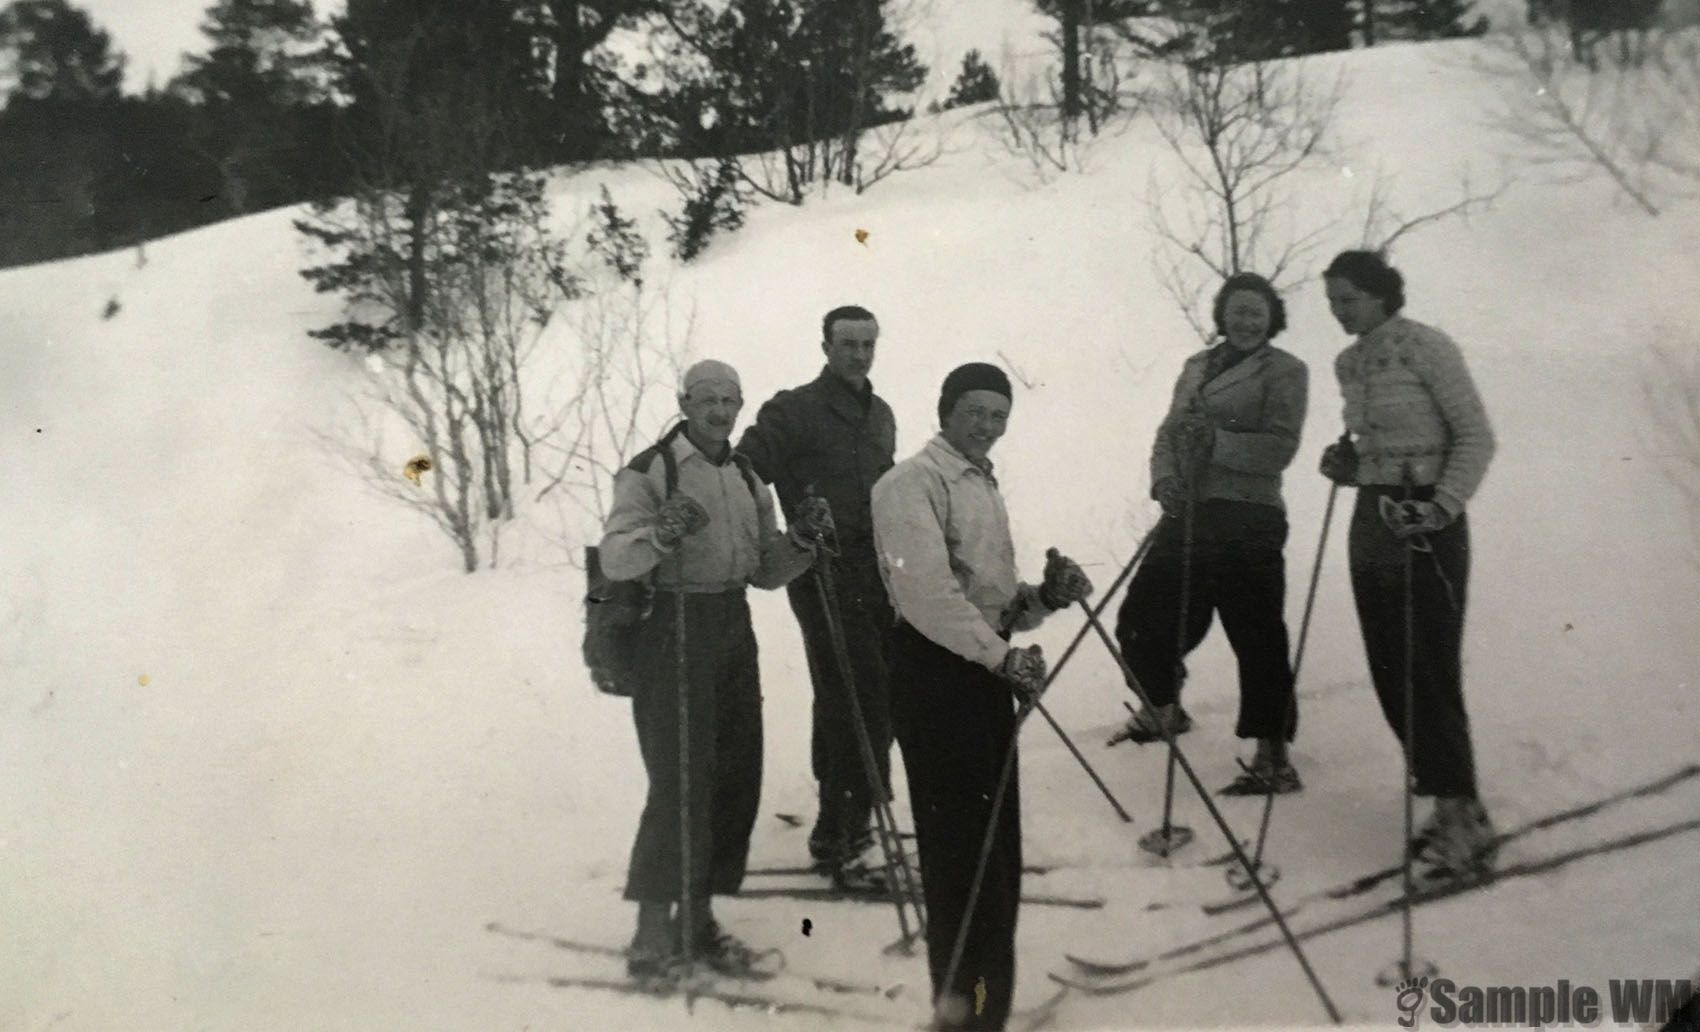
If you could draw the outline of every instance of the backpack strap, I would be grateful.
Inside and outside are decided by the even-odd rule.
[[[734,451],[732,455],[732,460],[739,468],[757,506],[758,515],[762,494],[762,485],[749,457],[740,452]]]
[[[683,430],[684,422],[680,421],[671,428],[654,444],[637,453],[627,464],[626,468],[647,475],[655,459],[659,457],[663,463],[664,481],[664,498],[672,496],[677,491],[678,479],[677,458],[673,455],[671,445],[673,441]]]
[[[684,430],[685,422],[681,420],[668,430],[657,442],[636,455],[628,464],[628,468],[647,474],[655,458],[659,457],[663,464],[665,490],[664,497],[671,497],[678,489],[678,464],[671,447],[672,443]],[[759,510],[763,487],[750,459],[743,453],[733,450],[730,457],[737,466]]]
[[[677,460],[672,451],[672,442],[684,431],[685,423],[682,419],[666,432],[654,447],[660,452],[664,465],[665,497],[670,497],[678,490],[678,473]]]

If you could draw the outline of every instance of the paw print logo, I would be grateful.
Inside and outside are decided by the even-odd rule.
[[[1398,1024],[1405,1029],[1414,1029],[1418,1022],[1420,1009],[1426,997],[1430,981],[1427,976],[1408,978],[1398,983],[1395,989],[1395,1008],[1399,1013]]]

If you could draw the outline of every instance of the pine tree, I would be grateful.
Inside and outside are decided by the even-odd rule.
[[[17,0],[0,12],[0,54],[9,54],[15,80],[10,97],[58,103],[99,104],[115,102],[120,95],[125,57],[113,49],[109,33],[96,27],[88,14],[64,0]]]
[[[1077,116],[1083,112],[1086,73],[1082,66],[1082,32],[1090,34],[1098,27],[1156,13],[1163,6],[1160,0],[1034,0],[1037,10],[1057,21],[1058,29],[1055,39],[1061,58],[1061,103],[1064,114],[1069,117]]]
[[[1488,28],[1488,19],[1480,14],[1472,18],[1473,0],[1364,0],[1376,6],[1375,16],[1379,34],[1385,38],[1410,39],[1429,39],[1470,37],[1482,35]]]
[[[88,14],[62,0],[20,0],[0,11],[0,66],[11,73],[0,122],[0,265],[78,254],[101,247],[125,199],[116,182],[122,164],[115,131],[124,124],[121,92],[123,57],[112,49],[110,36],[95,25]]]
[[[545,121],[551,137],[550,151],[555,159],[568,161],[621,156],[628,152],[609,120],[618,80],[595,58],[598,50],[618,28],[667,9],[672,0],[518,0],[522,20],[533,27],[537,50],[549,62],[549,106]]]
[[[325,84],[319,53],[324,27],[317,20],[309,0],[217,0],[207,11],[200,28],[210,44],[206,53],[186,57],[187,70],[173,81],[173,88],[183,90],[203,104],[224,104],[246,109],[274,109],[303,105],[323,96]]]
[[[887,0],[731,0],[722,9],[703,3],[670,14],[679,41],[666,62],[668,86],[635,100],[652,116],[642,129],[647,143],[692,157],[731,158],[742,154],[778,150],[787,151],[786,199],[797,203],[810,180],[854,181],[858,141],[865,130],[906,116],[907,112],[890,106],[892,97],[916,91],[927,74],[911,45],[902,42],[886,23]]]
[[[421,182],[449,172],[450,165],[476,173],[513,166],[535,157],[542,134],[539,130],[548,93],[547,77],[531,31],[509,0],[348,0],[345,12],[331,20],[339,55],[332,74],[340,93],[352,100],[350,111],[354,148],[362,152],[366,175],[378,182]]]
[[[307,0],[219,0],[208,10],[201,28],[209,43],[206,53],[187,56],[186,69],[167,89],[192,104],[191,146],[217,169],[225,213],[237,214],[299,199],[311,184],[323,184],[327,162],[321,148],[309,144],[309,119],[302,116],[313,103],[327,100],[328,74],[321,55],[324,31]]]
[[[340,128],[341,146],[354,156],[354,204],[360,210],[381,212],[390,222],[381,246],[392,248],[402,274],[395,279],[400,333],[413,333],[424,325],[432,299],[432,258],[459,212],[490,192],[496,175],[521,166],[538,153],[540,111],[548,93],[530,35],[508,0],[348,0],[345,12],[331,21],[340,53],[333,71],[338,89],[352,101]],[[342,248],[329,207],[320,209],[318,221],[296,225],[327,247]],[[388,341],[361,341],[362,345],[379,351]],[[349,261],[371,260],[365,253]]]
[[[1209,54],[1215,60],[1232,63],[1347,49],[1351,48],[1354,17],[1351,0],[1166,0],[1162,12],[1194,30],[1192,49]]]
[[[1000,83],[996,74],[984,60],[977,49],[971,49],[964,56],[961,69],[942,107],[948,109],[997,99],[1000,94]]]

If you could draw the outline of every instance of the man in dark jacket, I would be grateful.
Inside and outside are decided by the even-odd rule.
[[[883,640],[893,621],[873,546],[869,499],[873,484],[894,464],[895,422],[890,406],[875,394],[868,378],[880,328],[871,312],[853,305],[828,311],[822,325],[826,366],[814,381],[780,393],[764,404],[737,446],[764,481],[772,482],[788,515],[810,494],[826,499],[834,516],[840,550],[832,569],[857,698],[874,754],[881,794],[888,781],[891,735]],[[812,767],[819,787],[819,812],[808,846],[816,866],[839,882],[867,882],[869,866],[858,859],[871,843],[870,814],[874,801],[854,726],[847,688],[842,682],[815,580],[809,576],[787,588],[804,639],[813,687]]]

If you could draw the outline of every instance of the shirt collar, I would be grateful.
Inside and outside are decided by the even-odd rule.
[[[837,392],[865,407],[873,395],[873,387],[871,379],[866,379],[861,389],[853,388],[844,380],[832,372],[829,366],[823,365],[820,375],[817,379],[826,389]]]
[[[1224,339],[1215,345],[1208,354],[1206,365],[1207,377],[1212,378],[1228,371],[1242,362],[1255,358],[1265,353],[1271,344],[1266,340],[1250,351],[1242,351]]]
[[[728,441],[725,450],[725,456],[723,462],[717,462],[701,451],[689,438],[685,431],[682,427],[669,444],[676,459],[681,463],[695,458],[705,463],[716,466],[723,465],[731,459],[733,449]]]
[[[927,448],[937,466],[951,479],[958,479],[976,472],[984,477],[996,488],[997,484],[994,473],[994,465],[989,458],[976,462],[961,454],[941,433],[934,436],[929,442]]]
[[[1359,338],[1359,342],[1367,345],[1394,335],[1395,327],[1403,324],[1405,320],[1400,314],[1395,314],[1387,319],[1377,327]]]

